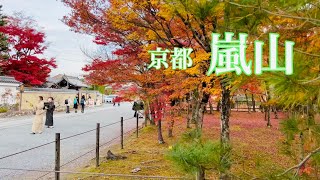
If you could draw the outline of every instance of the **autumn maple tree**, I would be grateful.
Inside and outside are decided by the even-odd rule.
[[[5,26],[0,26],[0,33],[4,35],[7,39],[8,45],[8,50],[5,54],[9,57],[1,62],[2,69],[4,74],[12,76],[17,80],[23,83],[28,86],[32,86],[41,85],[46,82],[46,80],[50,73],[52,68],[56,67],[55,61],[53,58],[49,59],[43,58],[42,56],[46,48],[45,41],[45,34],[37,30],[35,26],[33,25],[31,20],[21,19],[18,17],[8,17]]]
[[[114,45],[118,47],[112,52],[117,58],[97,59],[83,69],[88,72],[87,80],[101,85],[111,83],[133,83],[137,88],[134,92],[147,104],[145,112],[149,112],[159,122],[164,117],[174,113],[173,106],[188,102],[187,108],[190,115],[187,122],[195,124],[195,129],[201,129],[204,112],[211,96],[217,96],[221,104],[220,113],[220,141],[228,150],[230,146],[230,125],[229,120],[231,109],[232,96],[241,89],[246,95],[249,91],[253,100],[255,96],[263,96],[265,100],[267,125],[271,128],[270,119],[270,111],[273,106],[281,106],[294,110],[299,103],[310,107],[319,102],[317,86],[319,81],[319,54],[319,23],[318,2],[314,0],[303,2],[297,0],[289,1],[266,1],[242,0],[235,2],[231,1],[195,0],[149,0],[145,1],[131,0],[120,1],[114,0],[62,0],[68,7],[72,8],[72,12],[64,18],[64,22],[75,32],[90,34],[95,37],[94,42],[101,45]],[[296,42],[295,61],[301,61],[298,67],[303,74],[287,76],[281,72],[270,73],[266,72],[264,76],[248,77],[244,75],[238,76],[233,73],[227,73],[217,77],[214,72],[208,77],[207,72],[210,64],[211,48],[211,32],[222,34],[222,40],[225,32],[234,32],[234,39],[238,38],[240,32],[248,34],[246,54],[248,60],[254,58],[254,40],[260,40],[268,43],[268,34],[274,32],[280,33],[279,44],[279,56],[284,57],[283,41],[290,40]],[[150,63],[150,57],[149,50],[154,50],[158,47],[165,49],[172,49],[176,47],[193,48],[191,56],[194,65],[186,70],[172,70],[171,64],[167,69],[162,68],[158,70],[147,68]],[[268,48],[265,44],[263,52],[263,65],[268,66]],[[159,142],[162,141],[161,128],[161,123],[158,123]],[[298,89],[304,93],[299,98],[295,98]],[[227,179],[227,171],[220,174],[221,179]],[[283,63],[283,58],[279,58],[279,64]],[[313,119],[315,110],[309,116]],[[285,85],[292,87],[286,90]],[[174,124],[170,119],[170,127]],[[221,159],[227,157],[221,154]],[[308,44],[314,45],[311,49]],[[284,92],[287,96],[280,95]],[[289,78],[289,82],[283,83]],[[308,63],[303,63],[306,59]]]

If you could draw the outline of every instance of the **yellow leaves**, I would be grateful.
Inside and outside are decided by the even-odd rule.
[[[130,9],[126,6],[122,6],[119,10],[118,8],[118,12],[121,14],[128,14],[129,10]]]
[[[160,9],[157,15],[163,18],[168,21],[173,17],[174,13],[173,7],[172,9],[169,5],[165,4],[162,4],[164,5],[161,5]]]
[[[141,38],[141,35],[140,35],[135,31],[131,33],[126,36],[127,39],[130,40],[136,40]]]
[[[157,38],[157,36],[155,32],[151,30],[148,30],[146,34],[147,40],[154,40],[154,42]]]
[[[192,65],[194,66],[185,70],[186,72],[187,73],[193,76],[196,75],[200,74],[199,68],[200,68],[199,64],[195,64],[197,65]]]
[[[197,64],[203,61],[209,60],[211,55],[211,53],[208,53],[204,51],[196,51],[196,53],[195,51],[196,55],[191,54],[195,57],[191,57],[193,58],[193,64]]]
[[[193,53],[192,52],[191,57],[193,61],[193,65],[192,67],[187,69],[186,72],[187,73],[191,75],[197,75],[201,74],[200,70],[200,66],[203,61],[206,61],[210,59],[210,56],[211,54],[204,51],[195,51],[195,53]]]

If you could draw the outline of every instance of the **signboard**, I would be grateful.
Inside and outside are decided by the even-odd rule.
[[[252,60],[246,61],[246,50],[247,46],[246,43],[248,34],[244,33],[239,33],[239,40],[233,40],[234,33],[230,32],[225,32],[224,40],[219,40],[221,35],[216,33],[212,33],[211,52],[211,59],[210,66],[206,74],[209,76],[214,72],[218,76],[225,73],[234,72],[238,75],[243,73],[249,76],[252,74],[252,69],[256,75],[260,75],[266,71],[272,72],[273,71],[281,71],[288,75],[293,74],[293,47],[295,43],[291,41],[285,41],[285,60],[284,67],[280,67],[278,63],[278,42],[279,34],[273,33],[269,33],[269,67],[263,67],[263,50],[264,42],[258,40],[254,42],[254,69],[252,66]],[[190,56],[194,49],[190,48],[176,48],[172,51],[165,49],[158,48],[153,51],[148,51],[151,55],[151,63],[147,68],[153,68],[160,69],[161,67],[168,68],[167,56],[170,52],[171,61],[173,70],[179,69],[184,70],[192,66],[193,62]]]

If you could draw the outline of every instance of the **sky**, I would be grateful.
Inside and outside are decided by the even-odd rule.
[[[0,0],[0,4],[3,6],[2,9],[5,15],[9,16],[16,12],[20,13],[21,12],[26,16],[30,16],[36,21],[38,25],[46,35],[46,43],[49,43],[48,48],[43,55],[47,58],[55,57],[56,59],[58,67],[52,71],[51,76],[59,74],[63,74],[75,76],[79,76],[83,75],[82,68],[84,65],[88,63],[90,59],[84,55],[81,49],[84,49],[89,52],[95,52],[98,47],[92,42],[93,38],[91,36],[80,34],[70,31],[69,27],[64,24],[61,20],[63,16],[68,14],[71,10],[67,7],[59,0]]]

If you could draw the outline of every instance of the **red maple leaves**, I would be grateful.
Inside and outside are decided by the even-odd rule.
[[[52,68],[56,68],[55,60],[52,57],[51,59],[39,58],[38,56],[43,54],[44,51],[47,47],[44,45],[45,41],[45,34],[42,32],[40,32],[31,27],[26,25],[22,26],[15,23],[16,19],[9,19],[7,25],[0,27],[0,33],[2,33],[7,37],[9,45],[9,60],[2,60],[1,64],[4,74],[14,76],[16,80],[20,81],[26,85],[41,85],[46,82],[46,80],[50,73]]]

